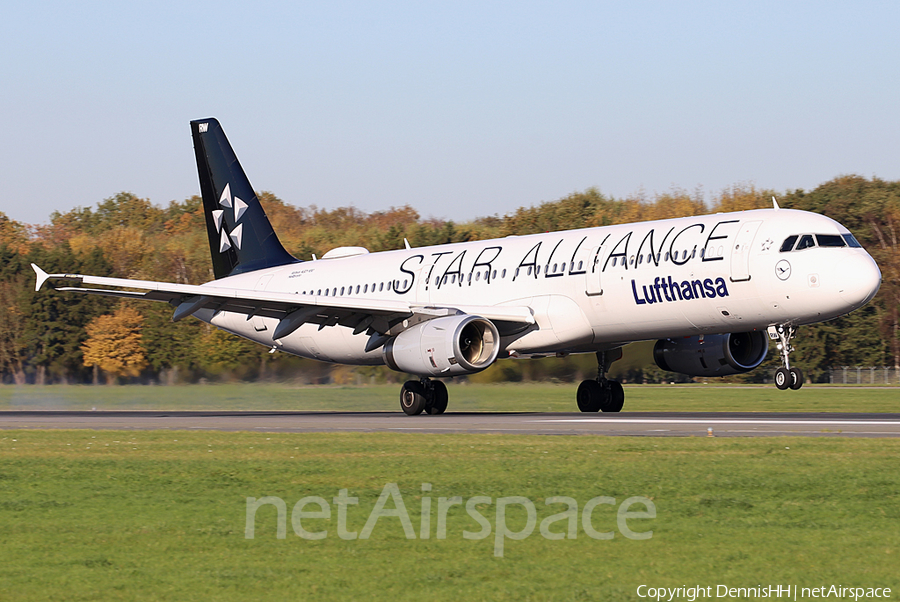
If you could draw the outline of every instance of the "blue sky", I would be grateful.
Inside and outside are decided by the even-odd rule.
[[[409,204],[423,215],[458,220],[505,213],[592,187],[617,197],[700,187],[709,195],[740,182],[780,191],[813,187],[843,173],[900,179],[900,35],[900,3],[889,1],[636,2],[132,2],[8,2],[0,28],[0,173],[4,194],[0,211],[27,223],[46,223],[52,211],[90,205],[125,190],[162,205],[198,192],[188,121],[213,115],[221,121],[255,188],[272,191],[290,204],[331,208],[351,205],[368,212]]]

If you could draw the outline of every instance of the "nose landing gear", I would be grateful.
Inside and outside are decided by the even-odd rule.
[[[596,379],[583,381],[578,387],[576,398],[579,410],[583,412],[620,412],[624,403],[624,391],[622,386],[619,382],[606,379],[605,375],[608,371],[611,364],[622,357],[621,348],[610,351],[601,351],[596,353],[598,364],[598,375]]]
[[[801,388],[803,383],[803,376],[802,372],[799,368],[790,366],[789,355],[794,349],[790,342],[795,333],[795,329],[792,326],[778,325],[767,328],[770,339],[779,341],[776,346],[781,356],[782,360],[783,366],[777,369],[775,375],[775,383],[777,388],[781,390],[791,389],[796,390]]]

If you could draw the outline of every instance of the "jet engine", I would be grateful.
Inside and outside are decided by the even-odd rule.
[[[752,331],[751,332],[710,335],[703,335],[673,339],[660,339],[654,347],[654,360],[661,369],[694,376],[724,376],[748,372],[761,364],[767,355],[768,347],[768,340],[764,332]]]
[[[383,356],[385,362],[391,369],[421,376],[453,376],[478,372],[492,364],[498,356],[500,339],[496,326],[487,319],[472,315],[458,315],[433,319],[416,325],[402,332],[384,345]]]

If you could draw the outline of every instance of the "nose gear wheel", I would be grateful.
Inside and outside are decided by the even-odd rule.
[[[781,390],[791,389],[796,390],[801,388],[803,384],[803,373],[799,368],[790,366],[789,355],[794,349],[791,344],[791,340],[796,332],[792,325],[778,325],[767,328],[770,339],[779,341],[776,345],[781,357],[783,366],[777,369],[775,373],[775,383],[777,388]]]

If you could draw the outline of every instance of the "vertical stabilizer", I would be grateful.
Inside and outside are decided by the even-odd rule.
[[[191,126],[207,229],[215,278],[299,262],[284,249],[277,237],[219,122],[213,118],[191,121]]]

